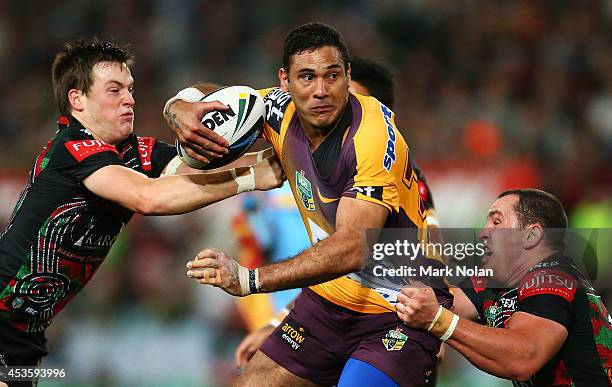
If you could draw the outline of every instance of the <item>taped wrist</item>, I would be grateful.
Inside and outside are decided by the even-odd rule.
[[[251,294],[255,294],[259,292],[259,276],[258,269],[249,269],[245,267],[239,265],[238,270],[239,281],[241,290],[241,295],[244,296]]]
[[[457,325],[460,317],[449,310],[440,306],[437,313],[428,330],[430,332],[436,337],[443,341],[448,340],[452,335]]]
[[[178,100],[183,100],[189,102],[197,102],[204,98],[205,94],[198,89],[194,87],[189,87],[180,91],[173,97],[168,100],[165,105],[163,111],[165,115],[170,105],[174,102]]]
[[[244,192],[253,191],[255,188],[255,176],[254,169],[251,165],[249,168],[249,174],[244,176],[237,176],[235,169],[232,169],[231,172],[232,176],[236,182],[238,186],[237,190],[237,194]]]
[[[257,153],[256,162],[258,163],[262,161],[264,156],[264,152],[266,151],[262,150]]]

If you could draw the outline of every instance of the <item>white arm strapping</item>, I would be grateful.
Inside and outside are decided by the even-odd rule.
[[[183,100],[189,102],[197,102],[204,98],[205,94],[198,89],[194,87],[189,87],[180,91],[173,97],[168,100],[165,105],[163,110],[164,114],[166,113],[168,108],[174,101],[179,100]]]
[[[232,176],[238,185],[237,194],[244,192],[253,191],[255,188],[255,176],[254,169],[251,165],[249,168],[249,175],[243,176],[237,176],[234,168],[231,171]]]

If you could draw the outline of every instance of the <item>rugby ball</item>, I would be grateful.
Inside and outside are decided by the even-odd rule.
[[[237,159],[245,153],[255,141],[263,127],[264,121],[265,108],[263,99],[257,91],[247,86],[230,86],[216,90],[199,100],[205,102],[218,101],[230,107],[227,111],[213,111],[205,115],[202,119],[202,123],[208,128],[225,138],[229,144],[229,153],[220,158],[211,160],[207,165],[188,156],[177,140],[176,147],[179,158],[190,167],[203,170],[218,168],[228,164]]]

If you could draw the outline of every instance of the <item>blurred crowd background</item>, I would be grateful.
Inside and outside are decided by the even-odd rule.
[[[569,1],[431,0],[247,1],[138,0],[0,1],[0,220],[4,226],[36,154],[56,130],[57,109],[51,92],[50,67],[53,56],[66,40],[93,35],[130,44],[138,59],[134,67],[137,133],[174,141],[161,116],[162,104],[179,89],[198,81],[248,85],[258,88],[276,85],[285,33],[309,20],[330,23],[344,34],[353,56],[369,57],[389,67],[396,77],[396,120],[432,188],[442,227],[477,227],[483,224],[485,211],[498,193],[509,187],[540,187],[558,196],[567,208],[572,227],[612,227],[612,0]],[[135,217],[88,288],[58,318],[49,333],[52,354],[44,364],[66,368],[70,378],[60,382],[45,382],[41,385],[198,385],[225,386],[237,375],[232,355],[245,330],[231,298],[216,290],[194,285],[184,277],[184,263],[203,247],[214,246],[238,253],[230,222],[242,212],[244,199],[239,197],[189,215],[160,218]],[[440,386],[508,384],[487,377],[451,354],[442,368]],[[599,257],[601,266],[610,266],[607,257]],[[602,289],[610,307],[610,289]]]

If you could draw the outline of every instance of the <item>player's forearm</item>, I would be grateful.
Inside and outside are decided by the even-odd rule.
[[[477,367],[484,371],[499,377],[516,380],[525,380],[538,370],[533,367],[536,350],[533,344],[519,333],[506,329],[483,326],[461,318],[452,336],[446,342],[459,352]]]
[[[365,243],[361,234],[349,232],[337,232],[291,259],[259,268],[259,288],[261,292],[270,292],[319,284],[362,269],[365,256]]]
[[[222,172],[192,174],[176,176],[165,176],[155,180],[149,186],[146,193],[147,201],[147,207],[143,212],[147,215],[170,215],[190,212],[235,195],[238,191],[238,185],[230,171],[220,171]],[[236,176],[243,176],[255,172],[250,172],[249,168],[237,168]]]
[[[236,168],[252,166],[259,162],[265,158],[274,154],[270,147],[266,149],[256,152],[252,152],[246,153],[242,156],[236,160],[224,166],[217,168],[211,171],[222,171],[231,169]]]

